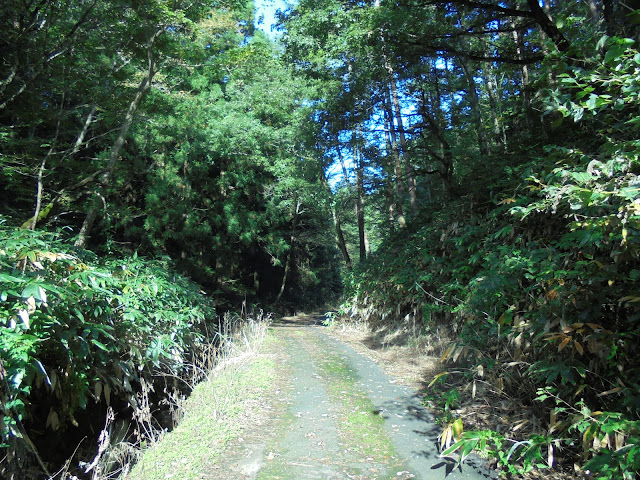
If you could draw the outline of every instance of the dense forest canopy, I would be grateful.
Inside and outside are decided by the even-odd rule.
[[[445,333],[453,342],[442,357],[464,373],[451,389],[444,375],[432,387],[444,397],[465,385],[481,383],[499,397],[517,399],[525,417],[540,419],[504,432],[488,424],[463,432],[463,420],[450,413],[443,422],[445,454],[481,449],[507,473],[522,473],[535,468],[579,468],[604,478],[631,478],[640,467],[639,268],[639,211],[640,6],[637,1],[437,0],[375,1],[301,0],[279,14],[277,41],[255,28],[253,1],[5,0],[0,19],[0,357],[2,452],[7,451],[6,475],[26,464],[40,472],[69,457],[41,459],[36,452],[114,404],[125,410],[142,384],[166,373],[187,375],[186,356],[200,353],[224,310],[257,303],[280,311],[323,306],[343,292],[342,313],[377,328],[400,328],[418,336]]]

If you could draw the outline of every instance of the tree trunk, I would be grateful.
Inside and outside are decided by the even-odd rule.
[[[109,161],[105,171],[101,177],[101,192],[97,193],[98,198],[87,215],[75,242],[75,246],[85,248],[93,225],[98,215],[100,206],[100,199],[104,204],[104,198],[102,194],[108,185],[113,174],[117,160],[124,145],[135,115],[143,98],[151,86],[152,81],[155,74],[155,60],[153,52],[153,46],[155,41],[164,30],[164,28],[155,32],[148,41],[147,48],[147,57],[148,65],[147,72],[137,89],[136,93],[130,104],[116,139],[110,153]]]
[[[389,229],[389,233],[392,235],[395,231],[396,216],[395,205],[394,193],[393,188],[392,176],[389,171],[387,174],[387,181],[385,182],[386,188],[386,194],[388,202],[388,208],[389,216],[388,214]]]
[[[417,205],[416,188],[415,173],[408,154],[408,148],[403,124],[402,115],[396,84],[392,74],[390,75],[390,82],[391,96],[399,132],[400,143],[402,151],[402,156],[404,160],[405,172],[409,194],[410,206],[413,214],[417,213]],[[391,69],[391,74],[394,72]]]
[[[431,148],[425,139],[424,144],[426,149],[436,161],[440,163],[440,168],[436,171],[427,173],[438,173],[442,181],[446,197],[451,199],[454,195],[453,178],[453,154],[449,143],[445,135],[444,130],[440,125],[437,113],[431,114],[428,109],[426,94],[423,89],[420,93],[421,97],[421,101],[419,105],[419,112],[423,118],[422,122],[425,126],[437,140],[440,146],[440,152],[436,152],[435,148]],[[435,99],[432,99],[430,103],[435,104]]]
[[[493,129],[494,140],[498,148],[503,151],[507,150],[506,132],[499,119],[500,115],[497,98],[497,83],[490,64],[487,61],[484,65],[485,75],[485,81],[483,82],[486,86],[486,90],[489,102]]]
[[[527,4],[533,16],[543,31],[554,43],[559,50],[564,53],[568,51],[571,45],[556,25],[543,9],[540,5],[539,0],[527,0]]]
[[[352,268],[352,264],[350,256],[347,249],[345,240],[341,224],[340,216],[338,214],[335,204],[332,207],[332,213],[336,235],[336,241],[337,245],[343,256],[343,258],[348,269],[351,270]]]
[[[356,168],[356,199],[355,204],[359,241],[359,256],[360,262],[365,261],[367,254],[364,212],[364,164],[362,156],[359,150],[357,133],[354,131],[353,141],[354,157]]]
[[[331,210],[335,231],[335,238],[336,244],[341,252],[346,266],[350,271],[352,268],[352,263],[346,244],[341,224],[341,220],[337,210],[335,200],[332,200]],[[321,174],[323,183],[329,195],[333,197],[333,195],[324,171],[322,171]]]
[[[404,191],[402,179],[403,178],[402,167],[398,152],[398,147],[393,125],[393,116],[391,108],[390,93],[388,88],[386,88],[386,97],[384,102],[385,118],[385,129],[388,131],[386,137],[387,149],[392,155],[394,163],[396,193],[394,201],[395,208],[394,209],[397,216],[399,226],[404,229],[406,222],[403,211],[402,201],[404,197]]]
[[[29,230],[35,230],[38,222],[40,218],[42,202],[43,189],[43,177],[48,159],[50,158],[57,143],[60,131],[60,118],[61,118],[65,100],[65,95],[63,94],[60,103],[60,109],[55,134],[47,153],[41,162],[38,172],[36,186],[36,202],[34,210],[34,214],[28,226]],[[48,214],[51,209],[49,207],[45,213]]]
[[[293,214],[291,230],[290,235],[290,248],[287,256],[287,260],[285,264],[285,269],[279,292],[275,301],[274,306],[278,304],[285,290],[288,277],[293,259],[294,248],[295,238],[295,233],[299,214],[301,205],[299,200],[296,198],[295,206],[292,213]]]
[[[357,128],[353,131],[352,144],[353,152],[356,169],[356,197],[354,200],[354,208],[358,225],[360,261],[362,261],[366,258],[367,250],[367,242],[364,219],[364,167],[361,154],[359,149],[358,142]],[[339,159],[347,184],[351,185],[348,179],[348,174],[345,162],[340,150],[338,146],[337,150]]]
[[[521,80],[521,91],[523,103],[525,111],[525,120],[529,129],[533,128],[531,118],[532,110],[531,106],[529,74],[528,66],[525,64],[520,64]],[[516,52],[519,59],[523,58],[524,48],[524,41],[520,32],[515,30],[515,25],[512,33],[516,48]]]
[[[350,184],[348,173],[342,152],[340,148],[339,144],[336,144],[336,149],[341,167],[346,184]]]
[[[476,128],[478,140],[479,151],[482,156],[487,156],[489,152],[489,145],[487,139],[483,118],[480,109],[480,103],[475,80],[467,60],[461,57],[460,61],[467,82],[471,107],[471,114]]]

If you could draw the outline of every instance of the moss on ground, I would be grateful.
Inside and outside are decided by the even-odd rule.
[[[342,444],[350,451],[357,452],[358,458],[366,458],[370,463],[389,466],[386,472],[381,472],[381,478],[393,478],[397,472],[403,470],[402,462],[398,461],[398,455],[388,434],[384,428],[384,420],[379,414],[373,403],[357,384],[358,377],[348,363],[339,356],[325,351],[317,361],[318,365],[322,368],[327,390],[330,396],[342,408],[342,421],[339,427]]]

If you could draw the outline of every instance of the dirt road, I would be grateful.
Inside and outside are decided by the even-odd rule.
[[[278,358],[279,367],[264,415],[235,442],[228,446],[212,477],[223,480],[240,479],[264,480],[339,479],[414,479],[433,480],[446,478],[450,480],[492,478],[486,468],[478,467],[481,462],[463,465],[462,469],[452,469],[452,465],[439,458],[436,446],[438,428],[411,388],[402,385],[384,373],[374,362],[355,352],[352,348],[324,333],[324,328],[315,324],[313,317],[293,317],[284,319],[273,327],[275,339],[271,346]]]

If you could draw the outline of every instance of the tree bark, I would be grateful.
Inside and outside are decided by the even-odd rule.
[[[448,198],[454,197],[453,176],[453,156],[451,146],[446,138],[443,130],[440,125],[436,114],[431,114],[428,109],[426,94],[423,89],[421,92],[421,101],[419,105],[419,112],[423,118],[422,122],[425,126],[437,140],[440,146],[440,153],[429,145],[427,139],[423,133],[424,147],[435,160],[440,163],[440,168],[435,171],[431,171],[426,173],[437,173],[440,177],[443,183],[445,194]],[[433,105],[436,100],[432,100]],[[439,95],[436,96],[439,100]]]
[[[332,200],[331,210],[335,231],[335,241],[342,255],[346,266],[350,271],[352,268],[352,263],[346,244],[341,224],[341,220],[337,210],[336,201]],[[323,183],[329,195],[333,198],[333,194],[323,170],[321,173]]]
[[[387,179],[385,183],[386,187],[386,194],[388,201],[388,211],[389,233],[392,235],[395,231],[396,218],[395,203],[393,187],[392,176],[389,171],[387,174]]]
[[[546,35],[550,38],[561,52],[566,53],[571,46],[570,42],[566,39],[562,33],[540,5],[539,0],[527,0],[527,4],[533,17]],[[521,57],[520,52],[518,57]]]
[[[499,108],[497,98],[497,83],[491,66],[489,63],[485,63],[484,67],[485,73],[484,77],[485,79],[484,83],[489,101],[492,122],[494,139],[498,148],[503,151],[507,151],[507,144],[506,133],[503,126],[499,120],[500,116]]]
[[[293,217],[290,235],[290,247],[285,265],[285,268],[281,285],[279,292],[275,301],[274,306],[278,304],[285,290],[288,277],[293,259],[294,246],[295,240],[295,233],[299,214],[301,205],[300,201],[297,198],[295,201],[295,206],[292,213]]]
[[[45,156],[42,160],[38,172],[36,186],[36,202],[34,210],[34,214],[28,227],[31,230],[35,230],[40,217],[42,202],[42,197],[44,188],[43,183],[43,179],[44,173],[48,159],[50,158],[57,143],[60,131],[60,120],[64,106],[65,96],[63,92],[60,104],[60,109],[54,137]]]
[[[71,151],[67,156],[67,157],[75,155],[79,151],[83,144],[87,134],[90,127],[93,122],[95,114],[97,110],[97,104],[92,104],[90,111],[85,120],[82,130],[78,136]]]
[[[332,213],[336,235],[336,241],[337,245],[343,256],[343,258],[348,269],[351,270],[352,268],[352,262],[346,246],[344,235],[341,224],[340,216],[338,214],[335,204],[332,207]]]
[[[368,249],[368,240],[366,237],[364,218],[364,166],[362,162],[362,156],[358,144],[357,127],[353,132],[352,141],[352,145],[354,160],[356,168],[356,197],[354,200],[354,208],[358,225],[360,261],[365,260]],[[348,172],[339,146],[337,149],[339,159],[347,184],[351,185],[348,179]]]
[[[367,241],[365,231],[364,204],[364,165],[362,156],[359,150],[357,134],[354,131],[354,159],[356,163],[356,200],[355,204],[359,239],[359,258],[361,263],[366,259],[367,253]]]
[[[520,65],[521,79],[521,91],[525,114],[525,120],[528,128],[532,129],[532,110],[530,92],[529,70],[527,65]],[[514,29],[512,33],[513,38],[516,45],[516,52],[519,58],[522,57],[524,49],[524,41],[521,32]]]

